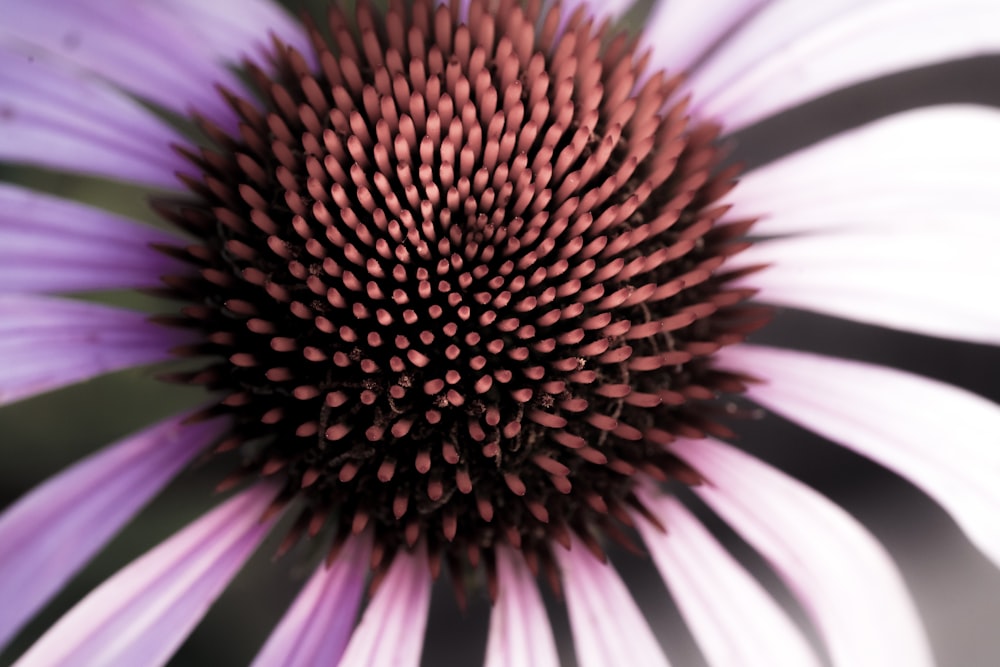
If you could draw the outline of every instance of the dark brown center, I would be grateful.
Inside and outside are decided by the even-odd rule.
[[[394,551],[425,540],[436,565],[442,556],[461,568],[503,541],[522,549],[532,563],[550,561],[549,547],[574,531],[597,550],[597,534],[620,535],[619,522],[627,523],[637,471],[657,479],[697,479],[663,447],[676,437],[724,431],[712,419],[717,393],[740,390],[740,379],[712,370],[711,355],[763,321],[717,270],[736,251],[750,222],[721,225],[719,199],[734,184],[735,169],[720,170],[716,126],[690,123],[683,104],[667,104],[677,82],[658,74],[644,78],[629,38],[576,13],[561,25],[558,7],[547,13],[512,0],[473,0],[466,18],[457,5],[391,2],[384,16],[362,1],[353,20],[331,9],[328,38],[314,29],[315,71],[304,56],[277,42],[273,75],[247,65],[260,100],[229,99],[244,121],[238,137],[201,122],[213,145],[189,156],[204,175],[190,184],[192,199],[160,203],[161,212],[199,239],[192,247],[170,250],[190,261],[198,271],[168,280],[173,294],[191,302],[177,323],[204,331],[205,343],[190,352],[215,358],[205,369],[180,377],[225,393],[216,411],[233,416],[233,432],[219,449],[241,451],[244,475],[284,476],[284,500],[303,498],[303,512],[291,539],[331,526],[340,537],[371,528],[376,538],[376,565],[389,562]]]

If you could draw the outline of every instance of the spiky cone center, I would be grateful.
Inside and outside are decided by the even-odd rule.
[[[174,323],[202,330],[205,342],[186,352],[213,357],[212,363],[179,379],[206,385],[224,396],[213,412],[231,415],[235,426],[219,450],[240,450],[244,464],[234,477],[281,476],[287,481],[280,502],[301,498],[303,511],[287,543],[331,527],[340,537],[370,529],[375,537],[375,565],[384,567],[396,550],[425,542],[436,570],[443,555],[455,569],[475,564],[501,541],[521,549],[532,565],[550,563],[552,544],[568,543],[571,530],[599,552],[598,536],[623,537],[637,475],[694,482],[698,477],[664,449],[675,438],[724,432],[712,419],[717,394],[741,390],[740,378],[712,369],[711,355],[763,321],[718,269],[736,251],[750,222],[719,224],[725,208],[717,202],[733,186],[736,169],[721,169],[716,126],[691,123],[683,103],[667,104],[677,82],[659,73],[645,78],[628,36],[597,26],[580,10],[564,21],[557,7],[543,14],[536,3],[471,1],[468,20],[459,21],[458,8],[422,0],[391,3],[386,15],[360,1],[353,19],[331,9],[327,37],[314,27],[315,70],[304,55],[275,40],[274,75],[247,64],[259,101],[226,96],[243,121],[236,136],[200,120],[212,144],[188,155],[203,175],[188,182],[193,198],[160,203],[159,210],[199,240],[173,252],[193,264],[192,274],[167,278],[171,294],[191,302]]]

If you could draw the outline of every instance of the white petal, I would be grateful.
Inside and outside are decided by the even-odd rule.
[[[1000,33],[994,27],[1000,23],[1000,5],[992,0],[955,0],[945,3],[935,0],[826,0],[822,2],[776,0],[712,55],[706,66],[693,74],[689,85],[695,96],[694,109],[701,114],[719,120],[731,131],[840,88],[885,75],[943,61],[1000,52]]]
[[[710,664],[717,667],[779,667],[808,667],[822,664],[802,633],[760,583],[733,558],[680,502],[667,496],[644,493],[640,496],[643,503],[666,527],[667,533],[661,532],[636,512],[637,525],[660,573],[670,589],[683,615]]]
[[[389,570],[364,614],[350,641],[338,667],[415,667],[419,666],[430,601],[431,579],[425,554],[422,549],[414,553],[398,552]]]
[[[854,519],[833,503],[806,486],[758,460],[730,446],[707,439],[674,443],[672,450],[706,477],[709,483],[694,489],[706,502],[772,564],[816,624],[826,642],[836,667],[883,667],[887,665],[928,666],[933,663],[917,613],[898,571],[882,546]]]
[[[634,3],[634,0],[561,0],[561,12],[564,20],[568,19],[581,6],[586,8],[585,16],[595,18],[597,23],[607,19],[616,20],[626,13]]]
[[[152,667],[165,664],[266,535],[273,521],[261,522],[260,518],[274,496],[275,490],[268,485],[259,485],[234,497],[126,567],[89,594],[44,634],[17,663],[15,667],[54,667],[88,665],[123,667],[138,665]]]
[[[669,663],[643,615],[618,575],[610,565],[601,562],[590,553],[579,539],[574,537],[571,551],[556,547],[556,553],[562,573],[577,662],[582,667],[605,667],[609,665],[628,665],[636,667],[667,667]]]
[[[551,628],[543,602],[534,579],[519,553],[502,546],[496,549],[498,595],[492,611],[485,663],[486,667],[558,667],[559,661]]]
[[[150,322],[140,313],[97,304],[43,296],[0,295],[0,368],[0,405],[9,403],[121,369],[169,360],[171,347],[190,341],[190,334],[173,330]]]
[[[983,219],[980,225],[969,224],[970,229],[942,229],[889,232],[846,231],[839,233],[759,242],[726,265],[732,268],[769,263],[767,270],[741,278],[736,284],[759,289],[758,299],[772,304],[804,309],[896,329],[972,342],[1000,344],[1000,308],[996,307],[996,291],[1000,283],[1000,267],[994,256],[1000,233],[993,220]]]
[[[87,76],[64,60],[52,57],[28,56],[0,45],[0,160],[17,161],[53,168],[103,176],[176,190],[179,185],[174,172],[190,170],[185,160],[169,147],[173,143],[183,143],[181,136],[140,105],[109,85]]]
[[[329,566],[322,562],[253,661],[252,667],[327,667],[338,663],[351,636],[369,567],[370,538],[351,536],[343,546],[335,561]]]
[[[767,236],[842,229],[903,232],[930,225],[942,230],[978,228],[985,234],[997,225],[981,225],[981,215],[995,219],[1000,211],[1000,112],[990,107],[967,105],[941,105],[900,113],[840,134],[745,174],[729,198],[739,216],[761,215],[753,233]]]
[[[917,484],[943,506],[981,550],[1000,567],[1000,523],[996,518],[1000,500],[1000,405],[959,388],[897,370],[862,363],[787,350],[741,345],[720,356],[720,364],[766,379],[765,383],[749,385],[748,396],[758,403],[807,428],[872,459]]]
[[[0,606],[0,646],[4,645],[68,580],[199,452],[220,435],[226,423],[218,421],[187,426],[181,424],[184,417],[174,417],[122,440],[85,459],[31,491],[0,515],[0,588],[4,593],[4,604]]]
[[[179,262],[149,247],[152,243],[182,245],[178,238],[145,225],[115,216],[107,212],[19,187],[0,184],[0,293],[65,292],[159,286],[160,276],[186,270]]]
[[[655,5],[643,29],[641,40],[642,48],[652,48],[652,55],[649,66],[650,70],[663,69],[670,73],[678,73],[692,66],[732,29],[746,20],[772,0],[660,0]]]

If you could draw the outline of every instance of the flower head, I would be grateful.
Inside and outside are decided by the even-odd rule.
[[[165,663],[282,515],[292,515],[279,554],[304,541],[328,546],[325,558],[257,656],[256,665],[418,664],[434,576],[446,565],[460,601],[481,581],[494,601],[486,659],[488,665],[558,664],[557,653],[535,579],[543,575],[565,598],[579,664],[667,664],[661,647],[604,553],[610,542],[648,551],[712,664],[819,664],[818,653],[784,611],[675,497],[687,486],[766,558],[803,604],[836,665],[927,664],[930,656],[905,588],[887,555],[855,520],[815,492],[729,444],[745,397],[907,476],[932,494],[991,558],[1000,558],[1000,536],[987,518],[1000,500],[987,483],[1000,458],[972,436],[1000,423],[998,406],[954,388],[889,369],[742,342],[772,318],[767,302],[965,340],[996,343],[995,314],[980,301],[948,289],[966,278],[958,262],[938,264],[940,203],[961,192],[966,233],[987,238],[994,155],[940,136],[959,121],[969,136],[1000,140],[1000,120],[994,112],[961,107],[912,112],[854,131],[748,173],[739,186],[723,140],[729,132],[836,87],[922,63],[997,49],[997,38],[980,26],[995,10],[972,3],[947,13],[935,3],[809,6],[797,1],[729,2],[711,10],[688,0],[657,3],[638,42],[617,21],[628,3],[470,1],[359,3],[351,14],[333,5],[324,24],[293,21],[266,0],[207,8],[193,2],[14,2],[19,32],[0,29],[0,77],[10,95],[0,100],[0,158],[156,186],[149,203],[169,229],[157,230],[21,187],[3,186],[0,350],[12,371],[0,381],[0,400],[12,401],[121,368],[181,359],[162,379],[207,387],[210,402],[112,445],[41,486],[0,516],[0,582],[14,602],[0,617],[0,639],[8,639],[126,522],[196,456],[211,451],[235,465],[218,489],[241,491],[92,591],[20,658],[19,665]],[[150,289],[179,303],[179,312],[153,316],[47,294],[124,288]],[[926,216],[914,215],[926,172],[906,151],[939,159]],[[968,29],[959,40],[921,41],[941,12]],[[877,27],[899,24],[899,51],[887,55],[873,41]],[[937,448],[956,423],[970,430],[946,457]],[[954,422],[906,412],[912,406],[946,406]]]

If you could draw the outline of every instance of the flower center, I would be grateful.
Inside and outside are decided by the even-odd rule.
[[[204,176],[189,183],[194,198],[159,204],[160,211],[199,239],[197,244],[174,251],[199,268],[197,274],[168,280],[175,295],[190,301],[179,323],[205,332],[197,351],[215,362],[182,378],[225,393],[216,410],[233,416],[233,432],[218,449],[241,450],[244,474],[285,477],[284,499],[302,498],[302,514],[292,537],[330,527],[339,535],[373,529],[379,561],[423,539],[433,556],[462,566],[502,540],[547,563],[550,545],[575,532],[596,547],[597,534],[619,535],[639,472],[659,480],[698,478],[663,448],[675,437],[717,432],[710,401],[721,391],[739,390],[739,379],[712,369],[711,354],[760,322],[739,306],[748,294],[724,288],[727,276],[716,273],[750,223],[717,224],[725,209],[715,203],[732,186],[735,170],[719,170],[718,128],[689,121],[682,104],[666,105],[677,83],[659,74],[644,78],[627,36],[596,25],[580,11],[567,18],[507,0],[472,0],[468,12],[421,0],[394,3],[384,16],[362,1],[352,20],[331,9],[329,40],[314,29],[310,58],[276,41],[273,75],[246,66],[261,100],[229,99],[243,122],[237,135],[200,121],[214,145],[190,156]]]

